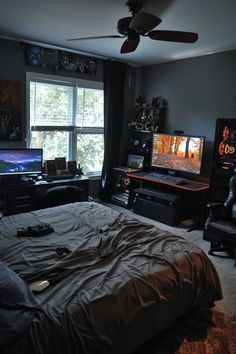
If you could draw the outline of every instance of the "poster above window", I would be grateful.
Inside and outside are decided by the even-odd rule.
[[[17,81],[0,80],[0,141],[17,141],[21,140],[22,136],[21,121],[21,83]]]
[[[80,73],[81,74],[88,74],[95,75],[96,73],[97,63],[96,59],[80,55],[74,53],[36,46],[31,45],[27,45],[25,49],[25,60],[27,65],[54,69],[53,71],[61,70]]]

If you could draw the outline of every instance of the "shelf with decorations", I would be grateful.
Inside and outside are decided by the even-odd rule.
[[[140,94],[137,98],[135,104],[133,117],[131,119],[128,123],[128,130],[129,134],[128,139],[129,139],[127,148],[128,152],[145,155],[146,166],[148,166],[150,158],[150,154],[152,143],[152,132],[163,132],[164,125],[167,106],[168,103],[166,99],[161,97],[162,96],[153,97],[151,104],[147,103],[147,102],[143,95]]]
[[[162,131],[163,129],[168,101],[161,96],[153,97],[150,105],[141,93],[136,99],[134,116],[128,123],[128,129],[132,131],[149,132],[153,132]]]

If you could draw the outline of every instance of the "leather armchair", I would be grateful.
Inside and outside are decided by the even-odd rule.
[[[236,265],[236,174],[230,178],[229,185],[229,193],[227,198],[224,203],[209,203],[207,206],[209,210],[209,215],[206,221],[203,235],[203,239],[211,242],[210,249],[208,254],[215,255],[215,252],[227,252],[230,256],[235,257],[235,267]]]

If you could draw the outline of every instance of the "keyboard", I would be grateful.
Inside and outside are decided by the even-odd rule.
[[[70,174],[66,175],[53,175],[45,177],[49,180],[55,181],[60,180],[72,179],[76,177],[75,176]]]
[[[165,174],[163,174],[155,172],[152,172],[144,176],[151,179],[162,182],[165,182],[169,184],[176,185],[183,185],[187,183],[188,182],[186,179],[179,177],[169,175]]]

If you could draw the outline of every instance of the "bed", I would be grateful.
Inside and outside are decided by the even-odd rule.
[[[1,288],[5,289],[0,295],[0,314],[7,324],[0,318],[0,350],[2,354],[41,354],[112,353],[127,354],[132,353],[144,343],[159,332],[175,324],[176,320],[190,311],[205,306],[213,307],[216,300],[222,299],[221,286],[215,268],[204,252],[194,244],[182,238],[131,218],[106,206],[93,202],[80,202],[4,217],[0,220],[0,254]],[[54,229],[47,235],[28,237],[17,236],[17,230],[30,226],[35,226],[48,224]],[[37,281],[47,281],[49,285],[43,291],[35,292],[29,288]],[[15,296],[15,288],[19,289],[20,295]],[[7,284],[13,280],[14,284]]]

